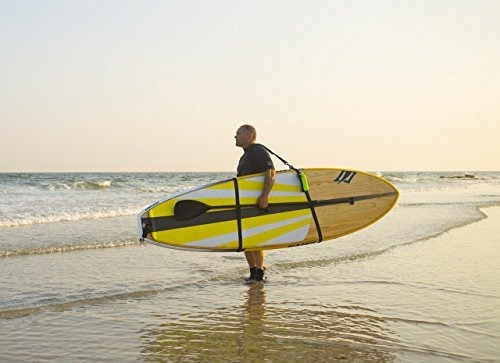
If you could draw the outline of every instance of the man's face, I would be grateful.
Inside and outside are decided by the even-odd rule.
[[[251,137],[251,133],[241,128],[239,128],[236,133],[235,137],[236,141],[236,146],[245,148],[246,147],[251,144],[252,140]]]

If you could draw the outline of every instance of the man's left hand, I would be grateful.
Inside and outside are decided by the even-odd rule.
[[[265,209],[268,208],[268,196],[266,195],[261,195],[257,200],[258,207],[261,209]]]

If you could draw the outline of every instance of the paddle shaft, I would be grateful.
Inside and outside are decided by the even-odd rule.
[[[300,202],[293,202],[271,203],[268,205],[269,207],[276,206],[294,206],[315,207],[338,204],[349,203],[352,205],[357,201],[365,200],[394,195],[394,192],[387,193],[383,193],[366,195],[359,196],[338,198],[322,200],[316,200]],[[236,208],[236,205],[217,205],[215,206],[205,205],[205,210],[216,209],[225,209]],[[256,204],[241,204],[240,208],[256,207]]]

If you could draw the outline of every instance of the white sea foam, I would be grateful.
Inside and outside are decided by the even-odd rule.
[[[41,186],[44,188],[51,191],[68,190],[95,190],[106,189],[114,186],[112,180],[99,180],[93,181],[79,180],[81,181],[67,182],[65,183],[61,182],[57,182],[53,184],[43,185]]]
[[[418,177],[406,177],[388,176],[384,176],[384,178],[393,183],[416,183],[420,180],[419,179]]]
[[[146,187],[142,187],[138,188],[138,191],[145,193],[160,193],[169,194],[181,191],[181,190],[190,189],[189,187],[183,186],[174,187],[168,186],[144,186]],[[195,186],[191,186],[191,188],[193,187]]]
[[[139,208],[118,208],[113,210],[95,211],[73,212],[63,212],[58,214],[44,215],[21,216],[5,217],[0,217],[0,227],[12,227],[51,223],[95,219],[106,218],[123,216],[134,215],[139,212]]]

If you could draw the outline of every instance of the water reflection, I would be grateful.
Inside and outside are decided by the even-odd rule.
[[[394,341],[390,332],[383,329],[383,319],[376,317],[374,313],[359,307],[337,307],[321,305],[302,305],[295,302],[266,302],[266,286],[259,284],[249,285],[246,294],[246,299],[241,306],[214,309],[210,311],[197,311],[194,307],[191,313],[186,313],[173,317],[163,317],[162,323],[157,327],[143,332],[142,337],[143,343],[142,358],[146,360],[183,361],[256,361],[264,360],[279,361],[323,361],[334,360],[375,361],[390,362],[395,360],[395,356],[384,348],[389,341]]]
[[[263,284],[258,283],[249,285],[247,292],[247,299],[243,305],[242,314],[242,320],[241,333],[235,336],[235,340],[238,348],[237,357],[243,360],[252,358],[266,358],[264,354],[266,347],[261,345],[265,344],[264,333],[266,324],[265,315],[265,304],[266,302],[265,289]]]

